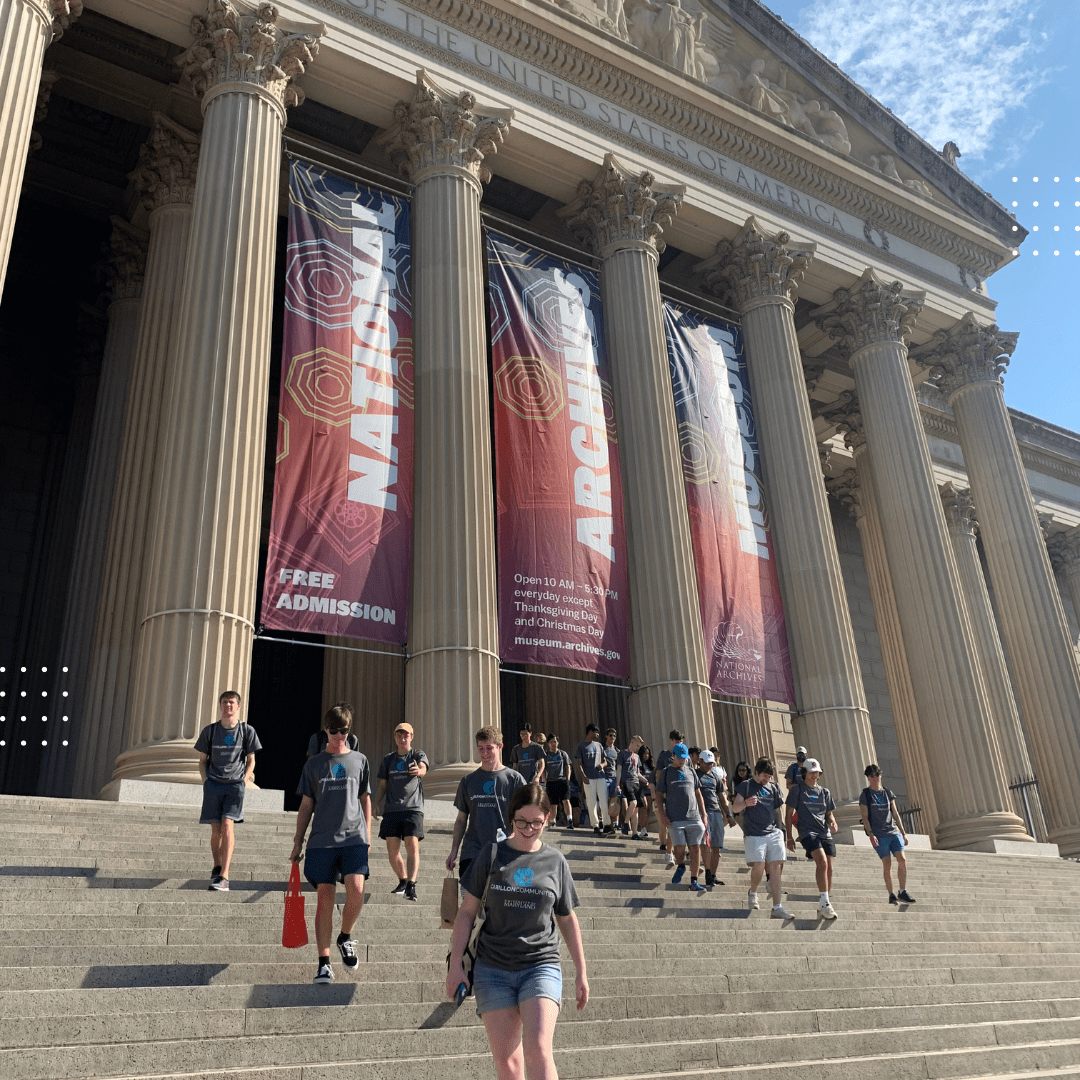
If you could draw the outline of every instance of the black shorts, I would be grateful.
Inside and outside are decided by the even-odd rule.
[[[340,848],[308,848],[305,855],[304,875],[311,885],[317,888],[321,884],[335,884],[352,875],[369,876],[368,856],[369,844],[358,844]]]
[[[647,788],[643,785],[627,781],[623,781],[622,786],[622,796],[628,803],[632,803],[639,807],[644,807],[646,803]]]
[[[560,779],[546,781],[545,787],[546,793],[551,804],[555,806],[568,798],[569,790],[568,780]]]
[[[812,853],[819,848],[823,850],[827,857],[835,858],[836,854],[836,845],[834,840],[830,837],[813,834],[800,839],[800,842],[804,848],[807,858],[812,860]]]
[[[419,810],[404,810],[384,813],[381,820],[379,834],[380,839],[415,837],[419,840],[424,839],[424,812]]]

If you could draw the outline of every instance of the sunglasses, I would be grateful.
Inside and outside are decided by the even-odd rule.
[[[328,735],[336,736],[347,735],[349,731],[349,728],[336,728],[326,729]]]

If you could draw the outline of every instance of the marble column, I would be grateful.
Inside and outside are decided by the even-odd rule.
[[[632,625],[630,651],[632,691],[629,701],[629,725],[653,747],[667,747],[667,732],[677,726],[697,745],[710,746],[715,736],[680,447],[664,331],[657,269],[664,228],[676,213],[685,187],[658,184],[650,173],[631,174],[609,153],[595,181],[579,184],[578,198],[558,212],[573,233],[599,256],[605,329],[611,367],[624,490]]]
[[[37,108],[44,52],[83,11],[82,0],[0,0],[0,295],[3,290],[13,233]]]
[[[89,665],[101,587],[103,560],[123,431],[129,381],[134,357],[147,256],[147,235],[122,219],[114,218],[107,263],[110,303],[107,312],[108,323],[88,443],[78,447],[82,494],[70,561],[66,597],[56,658],[57,693],[69,693],[62,712],[56,705],[49,724],[48,750],[43,759],[39,794],[70,796],[89,680]]]
[[[969,312],[951,330],[938,332],[929,344],[915,352],[917,361],[932,367],[932,378],[946,394],[956,422],[972,495],[978,510],[982,542],[1000,619],[1018,704],[1024,722],[1049,829],[1049,839],[1067,855],[1080,854],[1080,670],[1003,395],[1002,374],[1015,347],[1017,335],[1002,333],[995,325],[981,326]]]
[[[427,795],[452,794],[460,777],[476,767],[474,734],[481,726],[500,726],[499,664],[484,272],[480,218],[481,187],[491,177],[483,158],[495,153],[508,132],[513,110],[481,106],[472,93],[446,91],[421,71],[413,99],[395,106],[395,125],[383,142],[403,175],[413,182],[412,221],[416,414],[415,419],[412,598],[409,627],[409,657],[405,674],[405,713],[433,764],[424,788]]]
[[[936,846],[954,848],[1005,841],[1031,841],[1020,818],[1014,815],[1003,764],[977,656],[908,365],[906,340],[922,305],[921,295],[905,295],[899,282],[885,284],[869,268],[851,288],[837,290],[831,303],[816,310],[815,319],[849,360],[854,374],[884,539],[937,805]]]
[[[854,455],[855,467],[827,482],[828,491],[853,514],[860,536],[891,710],[911,805],[920,809],[920,829],[932,836],[939,818],[907,655],[904,645],[893,584],[887,559],[880,515],[866,452],[866,443],[856,396],[846,392],[834,403],[822,409],[823,418],[837,426]]]
[[[135,351],[126,398],[125,418],[103,556],[99,595],[84,688],[71,719],[78,724],[79,734],[72,793],[79,798],[96,797],[111,775],[116,758],[124,747],[135,647],[142,613],[143,571],[148,545],[154,471],[163,419],[166,374],[170,367],[180,311],[180,295],[186,262],[200,138],[161,114],[154,114],[150,138],[140,151],[139,164],[131,177],[140,206],[148,215],[149,242]]]
[[[1075,622],[1080,626],[1080,527],[1074,527],[1066,532],[1055,534],[1048,539],[1048,549],[1054,568],[1064,576],[1073,610]],[[1074,652],[1077,647],[1076,639],[1070,634],[1070,638],[1074,643]]]
[[[269,372],[274,260],[280,187],[281,139],[287,108],[303,99],[290,82],[312,60],[322,28],[284,28],[270,4],[250,13],[226,0],[210,0],[207,15],[191,21],[196,43],[178,59],[202,103],[204,122],[174,358],[165,386],[165,408],[154,477],[149,552],[144,564],[144,581],[126,749],[119,757],[112,777],[198,783],[197,760],[190,747],[201,727],[216,718],[218,693],[232,688],[247,696],[256,597]]]
[[[796,736],[828,769],[830,788],[845,826],[858,822],[857,799],[866,782],[862,770],[876,755],[858,657],[826,495],[794,322],[794,304],[799,282],[813,255],[814,245],[793,245],[785,232],[767,237],[751,216],[734,241],[721,241],[714,256],[697,266],[710,290],[730,300],[741,313],[756,424],[759,436],[800,716],[795,721]]]

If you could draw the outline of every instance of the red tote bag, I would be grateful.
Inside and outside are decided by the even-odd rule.
[[[308,935],[305,914],[305,899],[302,894],[299,864],[293,862],[288,886],[285,896],[282,942],[284,948],[298,948],[308,944]]]

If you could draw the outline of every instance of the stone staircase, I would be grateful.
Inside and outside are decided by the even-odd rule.
[[[784,924],[745,907],[746,869],[738,852],[724,853],[719,875],[727,884],[701,896],[671,885],[656,844],[557,831],[546,837],[566,852],[577,882],[593,1000],[582,1014],[566,1005],[556,1032],[556,1060],[561,1077],[661,1077],[755,1080],[902,1080],[981,1077],[1080,1077],[1080,866],[1066,861],[938,852],[913,852],[909,886],[918,904],[889,908],[874,854],[841,847],[832,899],[841,918],[818,925],[811,864],[790,861],[783,876],[794,921]],[[292,814],[256,813],[240,828],[230,894],[208,893],[208,831],[188,808],[0,797],[0,1076],[7,1080],[100,1077],[230,1078],[234,1080],[487,1080],[494,1075],[482,1026],[470,1001],[456,1012],[442,997],[449,934],[438,927],[438,899],[450,824],[429,823],[417,905],[388,895],[393,879],[380,844],[374,847],[367,902],[357,927],[361,964],[354,975],[335,962],[336,983],[313,986],[315,948],[281,949],[282,897],[295,822]]]

